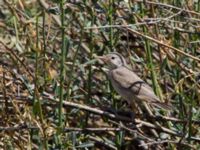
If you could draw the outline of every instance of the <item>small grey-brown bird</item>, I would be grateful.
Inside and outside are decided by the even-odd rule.
[[[101,56],[98,58],[108,65],[109,73],[108,71],[108,76],[111,81],[112,85],[117,92],[119,94],[126,100],[130,103],[132,103],[135,99],[137,102],[144,101],[151,105],[158,106],[156,107],[167,109],[167,110],[171,109],[171,106],[165,103],[159,101],[159,99],[154,93],[154,92],[151,87],[138,76],[131,70],[127,67],[127,63],[122,55],[116,52],[112,52],[104,56]]]

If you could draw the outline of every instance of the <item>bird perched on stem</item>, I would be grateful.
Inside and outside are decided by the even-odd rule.
[[[153,105],[164,109],[169,110],[173,107],[165,103],[159,101],[159,99],[155,94],[151,87],[138,76],[131,70],[127,67],[126,61],[122,55],[116,52],[112,52],[104,56],[99,56],[98,58],[108,65],[109,73],[108,71],[108,76],[111,81],[113,87],[117,92],[119,94],[126,100],[130,103],[131,103],[135,100],[138,102],[144,101],[151,105]]]

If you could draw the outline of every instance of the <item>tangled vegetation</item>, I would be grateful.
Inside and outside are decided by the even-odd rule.
[[[134,0],[100,0],[59,0],[1,0],[0,5],[0,115],[0,149],[79,149],[124,149],[128,150],[141,149],[200,149],[200,78],[199,74],[200,66],[200,0],[164,0],[160,1]],[[98,56],[106,54],[115,50],[124,56],[131,69],[135,71],[142,79],[149,83],[162,102],[173,104],[173,110],[167,111],[147,106],[138,106],[137,111],[132,109],[113,89],[106,75],[106,67],[97,61]]]

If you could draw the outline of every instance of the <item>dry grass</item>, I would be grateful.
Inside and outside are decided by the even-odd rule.
[[[200,137],[200,87],[199,83],[200,53],[199,29],[200,23],[200,6],[199,1],[182,1],[176,0],[156,2],[136,0],[131,2],[114,0],[93,2],[87,1],[72,0],[68,2],[63,1],[37,0],[20,0],[16,1],[2,0],[0,4],[0,102],[0,149],[131,149],[186,149],[199,149]],[[132,111],[127,104],[122,102],[121,98],[111,87],[106,77],[103,66],[96,61],[96,56],[106,54],[111,51],[117,51],[127,58],[127,62],[137,74],[151,85],[162,101],[170,102],[175,108],[169,113],[154,108],[152,116],[144,111],[133,115]]]

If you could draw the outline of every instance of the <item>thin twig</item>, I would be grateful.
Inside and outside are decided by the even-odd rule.
[[[82,132],[100,132],[115,131],[120,131],[123,129],[119,128],[115,128],[105,127],[100,128],[102,127],[96,128],[79,128],[67,127],[69,128],[64,128],[64,131],[67,132],[75,131]]]
[[[109,143],[102,139],[98,137],[91,136],[87,136],[90,137],[88,138],[94,141],[98,144],[103,145],[103,146],[108,148],[109,149],[113,150],[117,150],[117,147],[116,147],[112,145],[110,144],[112,143]]]
[[[149,36],[145,35],[144,34],[132,29],[128,28],[125,29],[127,30],[131,33],[141,36],[154,42],[158,44],[166,47],[175,51],[176,51],[176,52],[189,57],[200,62],[200,58],[194,56],[190,54],[186,53],[182,50],[176,48],[172,46],[166,44],[159,40],[153,38]]]
[[[161,140],[163,141],[155,141],[142,144],[139,145],[139,147],[148,146],[156,145],[160,145],[166,143],[172,143],[177,145],[181,144],[180,145],[189,147],[190,148],[195,149],[195,147],[193,145],[185,143],[179,143],[179,141],[165,140]]]
[[[183,11],[184,12],[191,13],[189,14],[194,14],[200,16],[200,13],[193,11],[187,10],[183,8],[181,8],[171,5],[157,2],[149,1],[145,1],[146,4],[151,4],[160,6],[174,9]],[[136,2],[145,2],[142,0],[136,0]]]

